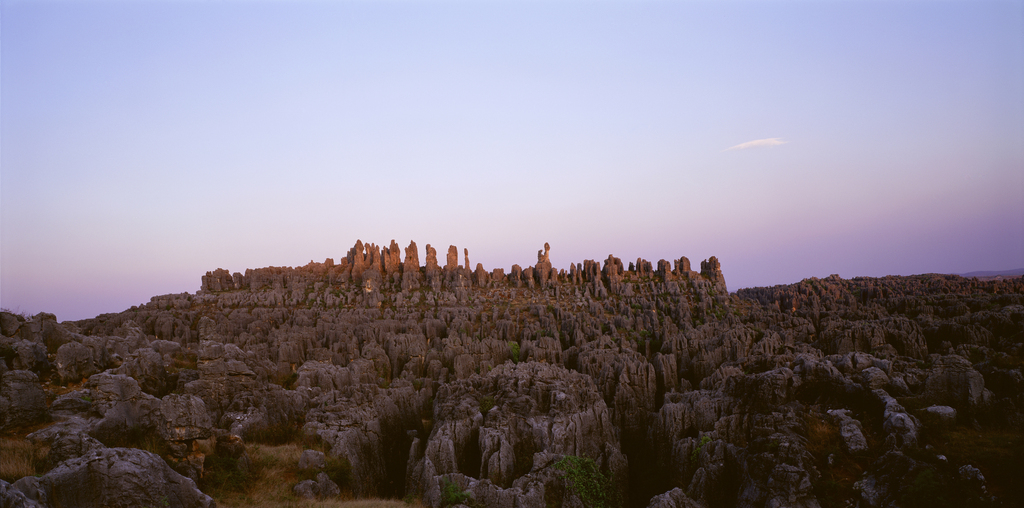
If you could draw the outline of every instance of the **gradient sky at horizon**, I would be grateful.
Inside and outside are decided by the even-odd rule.
[[[421,261],[428,242],[443,256],[449,244],[469,249],[471,263],[490,268],[532,265],[546,241],[556,268],[613,254],[626,261],[689,258],[694,265],[712,255],[719,257],[730,289],[795,282],[808,277],[970,272],[1024,268],[1024,1],[873,2],[460,1],[2,1],[0,7],[0,306],[25,313],[54,312],[59,320],[87,318],[146,302],[154,295],[196,291],[206,270],[299,265],[343,256],[357,239],[378,244],[418,242]]]

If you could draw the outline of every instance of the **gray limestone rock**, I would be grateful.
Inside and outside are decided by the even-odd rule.
[[[37,375],[31,371],[19,370],[14,370],[3,373],[0,383],[0,430],[5,430],[17,427],[29,426],[46,420],[48,416],[46,402],[46,395],[41,386]]]
[[[7,337],[13,337],[17,335],[19,329],[25,321],[23,317],[19,315],[5,311],[0,311],[0,334]]]
[[[886,387],[889,383],[889,378],[883,370],[872,366],[860,372],[861,382],[864,387],[869,390],[872,390]]]
[[[303,451],[299,458],[298,467],[303,470],[308,469],[321,470],[326,467],[326,457],[323,452],[316,450],[307,450],[309,449]]]
[[[923,398],[933,404],[964,408],[974,407],[984,402],[988,398],[988,393],[985,389],[985,380],[981,373],[975,370],[969,360],[957,355],[950,355],[936,358],[925,382]]]
[[[56,360],[56,369],[63,383],[76,382],[102,371],[106,366],[105,358],[96,358],[95,350],[75,340],[62,345],[57,351]]]
[[[17,487],[0,479],[0,507],[5,508],[41,508],[46,505],[41,505],[29,497]]]
[[[933,416],[938,421],[947,425],[955,423],[957,416],[957,410],[948,406],[942,406],[934,405],[924,409],[925,412]]]
[[[860,453],[868,450],[867,442],[863,433],[862,424],[857,420],[851,416],[851,411],[844,409],[838,410],[831,410],[827,413],[832,417],[834,422],[840,427],[840,434],[849,453]]]
[[[105,447],[101,442],[83,432],[61,432],[56,434],[50,444],[50,450],[47,456],[47,462],[54,467],[62,462],[80,457]]]
[[[188,441],[198,439],[206,439],[212,435],[212,423],[203,400],[195,395],[189,395],[169,394],[161,399],[159,408],[163,423],[158,428],[162,438],[168,441]]]
[[[658,495],[652,498],[647,508],[703,508],[704,504],[692,499],[686,495],[685,491],[679,488],[675,488],[670,491]]]
[[[129,508],[144,506],[154,506],[212,508],[216,504],[210,497],[200,491],[193,481],[174,472],[158,455],[142,450],[130,448],[103,448],[64,462],[43,476],[41,480],[47,491],[47,496],[54,506]]]
[[[47,357],[47,352],[45,347],[42,343],[25,340],[14,342],[13,347],[16,356],[13,359],[12,370],[29,370],[39,374],[43,374],[50,369],[50,364]]]
[[[133,378],[139,382],[141,389],[145,392],[155,396],[160,397],[171,391],[174,387],[172,380],[164,366],[164,358],[160,353],[151,348],[140,348],[124,358],[121,365],[112,372],[116,374],[122,374]]]
[[[300,482],[293,487],[293,493],[300,498],[310,500],[314,500],[317,498],[319,491],[319,486],[316,481],[309,479]]]

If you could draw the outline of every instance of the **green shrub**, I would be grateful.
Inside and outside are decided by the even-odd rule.
[[[462,491],[457,484],[452,482],[448,477],[442,478],[441,505],[443,507],[453,506],[460,504],[466,504],[471,498],[471,494],[467,491]]]
[[[519,363],[520,357],[520,345],[515,342],[509,342],[510,349],[511,351],[512,359],[514,363]]]
[[[696,467],[699,457],[701,451],[705,445],[711,442],[711,438],[706,435],[701,438],[699,443],[693,450],[691,453],[691,463]]]
[[[485,417],[489,411],[493,408],[495,404],[495,400],[493,396],[488,395],[480,398],[479,402],[480,406],[480,411]]]
[[[611,486],[611,480],[602,473],[593,459],[570,455],[566,455],[555,464],[555,468],[565,472],[565,477],[576,496],[589,508],[603,508],[609,505]]]
[[[200,483],[201,490],[208,493],[212,492],[217,493],[229,492],[240,493],[245,492],[250,482],[250,476],[248,472],[239,467],[238,459],[228,456],[215,454],[205,457],[203,465],[203,473]]]

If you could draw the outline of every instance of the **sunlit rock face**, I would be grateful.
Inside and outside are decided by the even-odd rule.
[[[490,269],[470,263],[469,249],[448,246],[443,266],[429,244],[422,266],[415,241],[403,249],[393,240],[384,247],[358,241],[342,258],[304,266],[207,271],[198,292],[157,296],[145,305],[83,321],[58,323],[52,315],[0,314],[0,426],[49,450],[42,475],[0,485],[3,502],[58,506],[78,498],[64,487],[82,475],[107,474],[81,494],[106,503],[121,483],[102,470],[152,476],[174,506],[207,506],[211,501],[199,489],[211,464],[226,458],[248,468],[247,442],[302,443],[305,477],[289,487],[296,496],[325,500],[343,491],[358,497],[415,497],[434,507],[460,500],[490,506],[887,506],[905,503],[925,481],[939,495],[969,503],[993,503],[990,492],[1017,493],[985,464],[943,451],[949,434],[977,436],[979,449],[1024,423],[1024,283],[1020,278],[989,281],[942,275],[844,279],[837,276],[729,294],[720,260],[711,256],[695,272],[686,256],[670,260],[581,260],[559,270],[556,250],[546,243],[532,266]],[[330,464],[344,464],[348,481],[326,475]]]

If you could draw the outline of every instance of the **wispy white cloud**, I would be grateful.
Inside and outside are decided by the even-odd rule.
[[[723,151],[740,150],[755,148],[776,146],[788,143],[780,138],[769,138],[765,139],[762,139],[745,142],[723,150]]]

